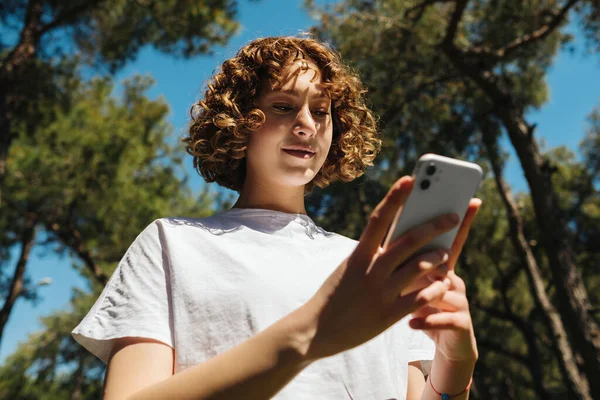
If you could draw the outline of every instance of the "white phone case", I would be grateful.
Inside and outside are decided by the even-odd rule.
[[[384,247],[410,229],[446,213],[456,213],[462,222],[470,201],[479,185],[483,175],[482,169],[477,164],[432,154],[426,154],[420,157],[413,172],[415,180],[413,189],[403,208],[399,210],[391,226],[385,241]],[[436,237],[416,253],[420,254],[437,249],[450,249],[460,226],[460,222],[454,229]]]

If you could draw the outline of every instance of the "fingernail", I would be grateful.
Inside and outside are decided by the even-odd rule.
[[[449,288],[450,288],[451,284],[451,283],[450,279],[446,278],[445,278],[443,282],[446,287]]]
[[[447,251],[445,254],[444,252],[443,258],[442,256],[441,262],[447,262],[449,258],[449,254]]]

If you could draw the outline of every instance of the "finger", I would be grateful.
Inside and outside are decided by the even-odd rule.
[[[444,214],[416,227],[412,228],[401,236],[379,257],[378,262],[388,267],[384,268],[389,276],[402,264],[406,262],[418,250],[437,236],[454,228],[458,222],[458,216],[455,214]]]
[[[431,314],[424,318],[414,318],[409,321],[409,326],[414,329],[425,330],[450,329],[457,330],[466,330],[470,328],[470,320],[468,314],[464,313],[448,312],[437,313]]]
[[[442,298],[437,301],[431,303],[429,306],[436,309],[440,311],[448,312],[465,311],[469,310],[469,306],[468,301],[465,295],[449,289]]]
[[[439,309],[430,305],[426,305],[426,306],[420,308],[412,313],[411,314],[412,318],[423,318],[429,315],[441,312],[443,311]]]
[[[449,256],[448,252],[441,250],[434,250],[414,257],[401,267],[396,269],[391,275],[385,277],[386,285],[386,290],[394,297],[400,295],[427,287],[436,279],[428,279],[420,280],[418,278],[427,275],[427,277],[434,276],[443,278],[449,270],[445,263],[448,261]],[[420,287],[415,286],[417,279],[420,283]],[[380,273],[378,270],[374,273]]]
[[[412,189],[414,179],[408,175],[399,179],[392,187],[381,202],[377,206],[370,216],[368,223],[361,236],[358,244],[352,256],[361,266],[366,264],[365,269],[373,257],[378,251],[388,229],[391,224],[396,213],[405,202]]]
[[[452,248],[452,253],[448,264],[450,269],[454,269],[456,263],[468,236],[469,231],[472,224],[480,208],[482,201],[477,198],[472,198],[466,211],[465,216],[453,243]]]
[[[450,289],[459,293],[463,295],[466,293],[466,286],[464,280],[457,275],[454,270],[450,270],[447,275],[447,277],[450,281],[451,282]]]
[[[399,297],[394,304],[391,315],[397,320],[413,312],[418,309],[427,305],[443,297],[443,295],[447,292],[449,285],[448,281],[436,281],[427,287],[418,291],[411,292],[405,296]]]
[[[445,262],[439,266],[435,269],[428,273],[424,276],[429,282],[432,282],[438,280],[443,280],[447,275],[449,271],[449,268],[446,262]]]

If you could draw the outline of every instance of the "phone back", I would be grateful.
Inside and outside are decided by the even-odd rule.
[[[413,172],[415,183],[412,192],[390,228],[391,235],[386,238],[385,246],[413,227],[424,223],[446,213],[456,213],[462,221],[466,212],[470,200],[474,195],[483,175],[481,168],[476,164],[432,154],[428,154],[421,156]],[[460,224],[453,229],[435,238],[417,252],[422,253],[441,248],[450,249],[460,226]]]

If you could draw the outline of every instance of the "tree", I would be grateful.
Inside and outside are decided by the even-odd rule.
[[[506,132],[517,153],[530,187],[539,247],[531,249],[529,233],[518,222],[521,216],[503,185],[497,184],[502,199],[497,204],[506,210],[503,218],[511,218],[514,227],[506,232],[512,239],[513,251],[522,255],[517,265],[528,266],[529,280],[537,305],[530,310],[543,314],[547,332],[569,393],[579,398],[600,397],[600,383],[595,377],[600,376],[600,334],[597,323],[591,315],[592,303],[574,256],[574,232],[560,200],[561,194],[553,176],[559,172],[551,157],[542,153],[533,135],[535,126],[524,119],[527,110],[541,106],[546,99],[545,72],[560,46],[571,39],[562,31],[568,18],[576,10],[586,23],[585,27],[593,40],[598,24],[597,4],[589,1],[494,2],[481,0],[465,1],[389,1],[345,1],[326,11],[321,9],[322,23],[314,32],[332,43],[360,72],[367,84],[373,106],[380,115],[384,134],[384,149],[371,176],[386,184],[412,168],[416,155],[429,151],[440,152],[486,163],[501,183],[501,152],[495,151],[498,137]],[[529,344],[526,358],[513,358],[524,361],[533,376],[549,376],[541,369],[532,369],[543,362],[536,353],[534,337],[538,331],[523,332]],[[546,262],[552,278],[551,296],[547,295],[531,273]],[[535,391],[542,397],[552,392],[542,381]],[[572,348],[571,352],[560,351],[559,343]],[[327,195],[336,198],[335,193],[326,191]],[[525,315],[520,320],[527,322],[530,317]],[[325,209],[316,203],[315,210]]]
[[[43,107],[54,119],[48,126],[41,125],[33,128],[33,135],[23,131],[15,141],[8,162],[9,169],[4,183],[7,193],[2,197],[0,223],[3,228],[0,239],[3,246],[19,245],[21,249],[14,274],[9,274],[5,259],[1,269],[6,291],[2,293],[3,306],[0,312],[0,337],[16,299],[31,293],[33,288],[24,284],[26,266],[31,248],[38,237],[35,230],[44,230],[46,248],[58,247],[59,252],[67,252],[82,262],[90,277],[103,286],[117,262],[138,233],[154,219],[169,214],[204,215],[211,210],[211,199],[207,192],[195,198],[186,187],[178,153],[166,142],[171,130],[165,119],[169,109],[162,99],[150,100],[144,96],[153,80],[136,76],[123,84],[122,101],[112,97],[114,86],[108,77],[83,83],[74,76],[66,76],[61,84],[70,96],[67,107],[49,100]],[[3,254],[7,255],[7,247],[3,247]]]
[[[72,339],[70,332],[89,311],[102,287],[96,283],[95,290],[88,294],[75,289],[71,302],[71,309],[56,312],[42,319],[43,329],[30,335],[27,341],[20,344],[14,353],[9,356],[0,370],[0,397],[8,399],[52,399],[61,400],[68,399],[75,400],[89,398],[101,398],[104,364]]]
[[[33,77],[37,77],[56,60],[79,52],[88,63],[96,67],[114,72],[136,57],[142,46],[151,45],[163,52],[180,57],[189,57],[208,52],[213,44],[223,44],[236,30],[238,25],[234,20],[237,3],[233,0],[219,0],[207,2],[195,0],[172,0],[164,1],[142,0],[135,1],[117,0],[108,1],[98,0],[59,1],[27,0],[6,0],[0,6],[0,19],[4,38],[13,36],[19,38],[13,42],[0,39],[0,191],[6,172],[6,161],[11,143],[16,139],[18,122],[36,118],[25,112],[37,97],[37,92],[30,87]]]

